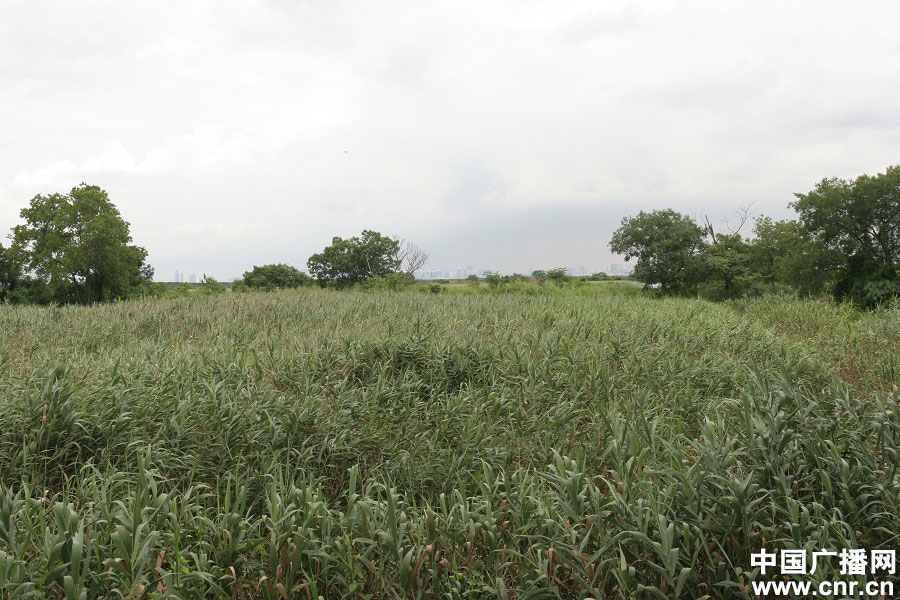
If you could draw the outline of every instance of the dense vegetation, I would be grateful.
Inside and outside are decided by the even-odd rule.
[[[0,301],[46,304],[87,303],[107,301],[137,295],[152,285],[153,268],[145,263],[147,253],[144,248],[132,245],[129,223],[124,220],[106,192],[98,187],[83,184],[64,194],[36,195],[20,213],[24,223],[13,227],[12,243],[8,249],[0,244]]]
[[[900,521],[897,389],[900,373],[900,313],[898,307],[863,313],[848,306],[776,296],[721,303],[681,298],[650,299],[609,282],[575,288],[531,285],[530,293],[433,294],[336,292],[311,288],[265,294],[216,294],[71,307],[0,306],[0,585],[7,597],[123,597],[414,598],[749,597],[750,553],[761,548],[895,548]],[[825,569],[812,579],[839,578]]]
[[[634,278],[664,295],[698,296],[712,300],[734,299],[784,291],[806,296],[825,295],[870,309],[900,296],[900,165],[874,176],[862,175],[854,180],[826,179],[791,203],[799,219],[776,222],[764,215],[758,218],[750,238],[739,233],[750,214],[744,210],[739,227],[718,234],[708,220],[703,225],[670,209],[647,212],[624,218],[608,244],[611,250],[628,260],[635,259]],[[185,289],[172,290],[152,283],[153,269],[145,263],[146,250],[130,244],[129,226],[101,188],[84,184],[63,195],[35,196],[20,215],[26,222],[14,228],[10,248],[0,245],[0,302],[45,304],[87,303],[141,296],[184,295]],[[415,273],[425,265],[429,255],[413,243],[366,229],[358,236],[332,238],[332,243],[308,259],[309,276],[288,263],[255,266],[236,284],[236,290],[271,290],[295,288],[317,282],[321,287],[396,290],[415,283]],[[533,271],[531,281],[564,285],[571,279],[564,268]],[[484,278],[491,287],[530,279],[523,275],[490,273]],[[216,281],[204,276],[204,292],[215,293],[222,289]],[[582,280],[607,279],[603,273]]]
[[[250,271],[244,273],[242,279],[236,283],[238,288],[260,289],[270,291],[277,289],[287,289],[301,287],[313,282],[309,276],[292,266],[285,264],[269,264],[271,265],[256,266]]]
[[[731,231],[717,233],[708,221],[702,226],[689,217],[670,210],[659,210],[626,217],[610,241],[611,251],[637,260],[634,277],[668,295],[697,295],[717,300],[758,295],[780,289],[807,295],[829,294],[839,301],[850,301],[859,306],[873,307],[900,296],[900,166],[894,166],[875,176],[863,175],[851,181],[834,178],[822,180],[810,193],[798,194],[791,206],[797,213],[797,220],[774,221],[764,216],[757,219],[752,236],[745,238],[739,231],[749,214],[743,213],[741,225]]]

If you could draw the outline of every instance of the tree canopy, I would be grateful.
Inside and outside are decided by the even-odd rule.
[[[307,263],[309,271],[321,285],[331,285],[337,287],[345,287],[364,282],[371,277],[384,277],[398,272],[402,261],[398,255],[400,248],[400,241],[371,230],[364,230],[359,237],[355,236],[346,239],[334,237],[331,244],[320,252],[311,256]]]
[[[254,266],[252,270],[243,274],[243,284],[251,288],[271,290],[277,289],[294,288],[308,284],[312,281],[310,277],[293,266],[285,264],[270,264],[259,266]]]
[[[633,274],[634,278],[648,286],[659,285],[663,293],[675,294],[691,292],[696,286],[701,265],[698,258],[704,246],[704,231],[690,217],[669,209],[647,212],[640,211],[635,217],[626,217],[613,235],[609,245],[612,252],[624,255],[626,261],[637,258]]]
[[[715,235],[709,222],[703,228],[688,217],[668,209],[625,218],[610,242],[611,250],[629,259],[638,258],[633,277],[650,286],[659,285],[665,294],[698,293],[711,299],[726,299],[761,293],[764,289],[792,289],[802,294],[831,293],[835,298],[870,307],[900,296],[900,166],[894,166],[875,176],[863,175],[853,180],[824,179],[807,194],[795,194],[796,200],[789,205],[797,212],[797,220],[775,221],[767,217],[757,218],[752,237],[745,238],[736,232]]]
[[[143,248],[132,245],[128,222],[123,219],[105,191],[96,186],[82,184],[66,194],[36,195],[19,214],[26,222],[13,228],[15,253],[21,256],[23,269],[30,277],[31,295],[33,301],[46,301],[88,303],[126,297],[152,279],[153,269],[145,263],[147,253]]]
[[[799,222],[792,220],[784,220],[776,221],[764,216],[757,219],[753,230],[754,238],[749,241],[750,257],[750,269],[757,274],[762,285],[767,289],[794,289],[802,295],[814,295],[822,293],[827,289],[829,274],[833,269],[832,262],[827,254],[823,253],[807,236]]]
[[[796,194],[797,200],[790,205],[798,212],[798,221],[811,242],[817,247],[823,261],[829,263],[833,276],[833,291],[836,298],[846,299],[869,306],[900,294],[900,203],[900,164],[874,176],[863,175],[851,181],[834,178],[822,180],[810,193]]]
[[[567,275],[567,271],[565,267],[558,267],[551,269],[546,272],[546,279],[547,279],[557,285],[561,285],[567,282],[571,278]]]
[[[0,302],[13,300],[17,299],[18,292],[20,292],[23,283],[22,260],[17,254],[16,247],[6,248],[0,242]]]

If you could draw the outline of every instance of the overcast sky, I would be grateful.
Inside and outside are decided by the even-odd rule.
[[[733,221],[735,209],[754,202],[754,211],[786,218],[793,192],[805,192],[823,177],[878,172],[900,160],[900,1],[573,1],[381,2],[260,0],[149,2],[4,0],[0,6],[0,237],[18,221],[18,212],[37,193],[62,192],[83,181],[104,187],[130,223],[135,242],[147,248],[159,280],[171,280],[175,269],[228,279],[259,263],[285,262],[300,266],[335,235],[348,236],[369,228],[412,240],[431,253],[431,268],[466,266],[510,272],[560,265],[603,269],[614,259],[605,245],[621,218],[642,209],[668,208]]]

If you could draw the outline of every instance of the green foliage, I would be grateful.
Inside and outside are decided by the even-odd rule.
[[[191,296],[194,292],[194,288],[191,284],[187,283],[183,283],[169,289],[165,292],[165,296],[171,298],[181,298]]]
[[[363,284],[364,289],[371,291],[399,291],[403,289],[406,284],[403,273],[390,273],[384,276],[377,276],[368,278]]]
[[[889,302],[900,295],[900,165],[875,176],[862,175],[851,182],[835,178],[822,180],[809,194],[796,194],[797,200],[790,205],[798,212],[798,221],[775,221],[765,216],[756,220],[753,240],[744,240],[738,233],[714,235],[711,226],[705,231],[687,217],[670,210],[640,213],[635,217],[626,218],[611,240],[609,248],[629,259],[638,258],[633,278],[670,295],[701,293],[704,297],[717,300],[731,299],[786,289],[808,296],[829,292],[838,300],[849,300],[860,306],[872,307]],[[703,240],[708,233],[710,244]]]
[[[128,297],[145,282],[152,280],[153,270],[145,261],[147,254],[145,249],[128,244],[132,241],[127,222],[123,220],[118,210],[110,201],[106,192],[98,187],[83,184],[66,194],[36,195],[20,214],[26,223],[13,228],[13,240],[23,260],[23,268],[39,282],[29,296],[36,302],[52,301],[62,303],[89,303]]]
[[[22,259],[18,255],[16,247],[6,248],[0,242],[0,302],[11,301],[15,302],[27,282],[23,270]]]
[[[313,281],[309,276],[292,266],[285,264],[270,264],[261,266],[254,266],[252,270],[243,274],[243,284],[250,288],[271,290],[294,288],[309,284]]]
[[[702,265],[701,254],[704,248],[704,231],[689,217],[668,209],[646,213],[642,211],[633,217],[626,217],[611,238],[609,246],[614,253],[624,255],[626,262],[636,257],[637,261],[632,277],[648,286],[658,285],[664,294],[686,294],[695,291],[702,278]]]
[[[557,267],[547,271],[546,276],[547,280],[548,280],[556,285],[563,285],[572,279],[566,274],[566,268],[562,267]]]
[[[334,237],[331,244],[320,253],[314,254],[309,258],[307,265],[311,274],[323,285],[343,288],[364,282],[371,277],[385,277],[399,271],[401,261],[398,255],[400,248],[399,241],[370,230],[364,230],[359,238],[355,236],[345,240],[339,237]]]
[[[761,548],[893,548],[900,521],[900,499],[896,492],[900,428],[895,387],[900,383],[900,305],[866,313],[847,306],[775,295],[716,304],[690,299],[587,293],[605,287],[635,289],[631,283],[604,282],[578,287],[513,283],[466,294],[377,294],[312,290],[139,300],[90,306],[0,308],[0,592],[3,597],[300,598],[749,598],[750,554]],[[816,578],[840,579],[832,561]],[[541,292],[532,295],[505,293],[519,284]]]
[[[796,195],[797,199],[792,205],[806,234],[830,260],[835,298],[851,300],[861,305],[872,306],[900,294],[900,196],[900,164],[874,176],[863,175],[851,181],[834,178],[821,181],[810,193]]]
[[[130,295],[131,298],[147,298],[162,297],[166,295],[167,285],[164,283],[159,283],[144,279],[131,290]]]
[[[827,254],[807,237],[798,221],[775,221],[767,217],[761,217],[755,222],[754,239],[750,242],[751,262],[751,269],[769,289],[774,290],[783,287],[796,290],[802,295],[815,295],[823,293],[826,289],[832,262]]]
[[[763,280],[751,270],[752,256],[751,246],[738,234],[717,234],[715,243],[705,246],[703,254],[703,278],[699,288],[701,295],[712,300],[723,300],[758,295],[763,292]]]
[[[204,274],[201,280],[200,284],[197,288],[198,293],[206,295],[214,295],[222,293],[225,291],[225,287],[214,278]]]

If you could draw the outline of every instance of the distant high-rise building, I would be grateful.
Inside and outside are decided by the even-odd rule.
[[[181,273],[177,270],[175,270],[174,275],[174,282],[180,282],[181,280]]]
[[[443,271],[436,269],[424,269],[415,273],[416,278],[422,280],[427,280],[444,279],[449,278],[449,272]]]
[[[189,277],[189,283],[196,283],[197,281],[197,276],[195,273],[191,273]]]
[[[620,263],[610,263],[607,274],[610,275],[617,275],[622,276],[629,275],[632,271],[629,265]]]

